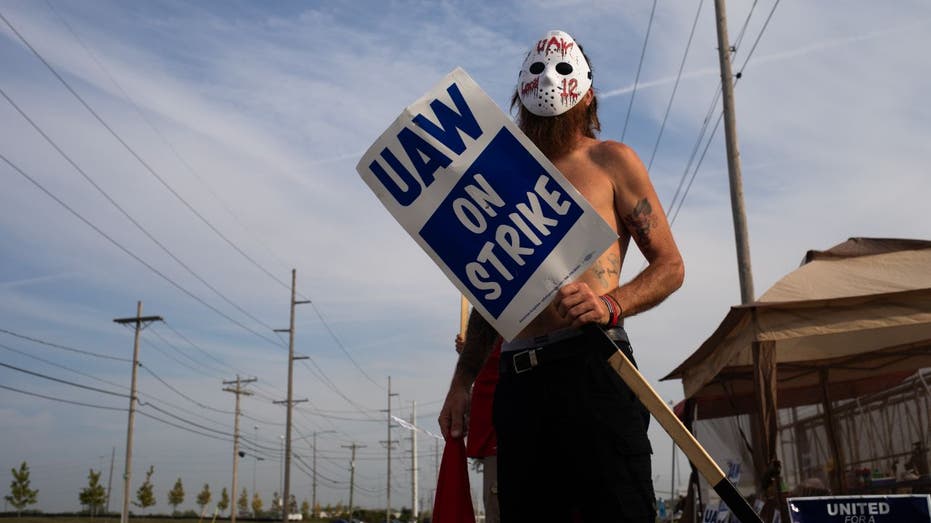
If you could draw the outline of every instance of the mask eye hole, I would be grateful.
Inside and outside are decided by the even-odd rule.
[[[541,62],[535,62],[529,66],[529,72],[532,74],[539,74],[543,72],[545,68],[545,65]]]
[[[565,76],[570,74],[573,72],[573,68],[571,64],[564,62],[559,62],[555,67],[556,71],[560,74]]]

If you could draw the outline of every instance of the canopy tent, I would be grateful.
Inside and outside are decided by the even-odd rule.
[[[830,427],[832,402],[876,392],[897,384],[920,368],[931,367],[931,241],[853,238],[826,251],[808,251],[801,266],[781,279],[753,303],[732,307],[717,329],[699,348],[664,379],[682,379],[685,397],[694,407],[693,415],[698,419],[749,414],[751,419],[753,459],[757,488],[763,488],[776,456],[776,409],[818,403],[823,405],[835,465],[832,487],[843,490],[843,460]]]

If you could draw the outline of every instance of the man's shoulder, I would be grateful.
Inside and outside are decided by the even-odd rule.
[[[610,174],[614,178],[621,180],[637,179],[646,175],[645,167],[636,153],[632,148],[620,142],[612,140],[593,141],[588,150],[588,155],[591,161]]]
[[[601,164],[614,164],[621,163],[626,164],[639,162],[639,158],[634,150],[625,144],[614,140],[595,140],[589,149],[589,153],[593,160]]]

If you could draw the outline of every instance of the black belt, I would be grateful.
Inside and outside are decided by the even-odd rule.
[[[559,341],[551,342],[544,336],[526,340],[520,340],[516,343],[528,347],[520,349],[502,352],[499,365],[499,373],[504,374],[521,374],[532,370],[537,367],[568,358],[582,356],[588,353],[585,347],[580,347],[580,337],[584,336],[583,331],[577,331],[577,335],[573,335],[569,337],[560,336]],[[629,350],[629,340],[623,328],[618,327],[604,331],[614,340],[620,342],[625,351]]]

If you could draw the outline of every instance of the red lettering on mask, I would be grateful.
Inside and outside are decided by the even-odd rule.
[[[574,42],[565,40],[554,36],[547,39],[539,40],[536,45],[536,52],[541,54],[545,53],[547,54],[551,52],[559,52],[563,58],[567,55],[574,46]]]
[[[564,78],[562,82],[560,97],[563,104],[574,103],[578,100],[580,93],[576,91],[579,82],[575,79],[566,79]]]
[[[538,77],[529,82],[522,82],[521,88],[520,92],[522,97],[526,96],[529,93],[534,93],[538,90],[539,80],[539,76]]]

